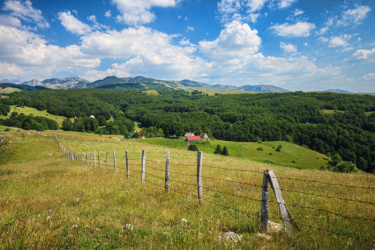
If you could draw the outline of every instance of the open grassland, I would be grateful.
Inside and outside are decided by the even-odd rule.
[[[327,162],[327,156],[324,155],[289,142],[281,141],[257,143],[253,142],[236,142],[217,140],[208,139],[205,141],[199,142],[195,142],[199,150],[208,153],[213,154],[218,144],[222,149],[225,145],[229,152],[230,156],[235,157],[253,160],[266,163],[288,166],[301,169],[310,168],[318,169],[322,166],[326,166]],[[178,139],[155,138],[141,139],[137,139],[138,142],[164,146],[187,150],[186,140],[185,136]],[[279,145],[282,145],[282,149],[278,153],[276,150]],[[263,150],[257,150],[261,148]]]
[[[8,88],[0,88],[0,94],[7,94],[15,92],[18,92],[23,91],[17,88],[7,87]],[[1,87],[1,84],[0,86]]]
[[[363,173],[341,174],[315,170],[301,170],[256,162],[244,159],[208,154],[203,155],[203,206],[198,205],[196,181],[196,153],[171,147],[170,190],[167,194],[164,189],[164,160],[166,147],[92,137],[62,134],[57,134],[62,145],[68,150],[93,156],[100,149],[101,166],[91,158],[91,166],[81,162],[68,160],[58,146],[51,132],[34,133],[14,132],[1,132],[9,143],[3,144],[0,154],[2,164],[0,168],[0,244],[2,248],[85,248],[200,249],[229,248],[256,249],[262,248],[281,249],[328,249],[374,249],[375,221],[374,205],[365,202],[375,202],[374,194],[375,176]],[[262,171],[267,168],[274,170],[283,191],[283,197],[300,229],[294,228],[294,237],[289,237],[285,234],[274,236],[270,242],[257,237],[261,201]],[[223,245],[215,241],[217,237],[228,230],[244,236],[241,243]],[[270,218],[274,221],[282,224],[274,195],[270,192]],[[146,181],[143,185],[140,180],[141,149],[146,150]],[[130,173],[129,179],[125,173],[125,150],[129,151]],[[113,149],[116,153],[117,173],[113,170]],[[132,224],[133,230],[120,230],[126,224]],[[109,151],[108,168],[104,159]],[[187,219],[187,224],[180,223],[182,218]]]
[[[16,105],[13,105],[12,104],[10,113],[14,112],[21,113],[26,114],[24,115],[29,115],[31,114],[35,116],[41,116],[54,120],[58,123],[61,128],[62,124],[62,123],[66,118],[62,116],[53,115],[48,113],[46,110],[42,111],[40,111],[34,108],[26,107],[16,107]],[[7,118],[5,117],[0,115],[0,118]],[[71,119],[73,123],[74,120],[75,119]],[[9,114],[8,115],[9,117]]]

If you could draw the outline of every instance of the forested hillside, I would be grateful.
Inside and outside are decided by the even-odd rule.
[[[125,125],[128,132],[133,125],[129,120],[140,122],[143,127],[150,127],[161,128],[165,136],[172,135],[182,135],[188,131],[195,133],[207,132],[211,137],[231,141],[266,141],[287,140],[325,154],[333,154],[337,153],[346,161],[352,161],[359,168],[372,173],[375,168],[375,97],[368,95],[355,95],[332,93],[302,93],[304,92],[223,95],[208,96],[196,91],[190,94],[183,91],[158,91],[159,95],[149,95],[140,91],[130,91],[118,92],[95,89],[84,89],[82,90],[49,90],[37,92],[17,93],[10,94],[8,98],[0,100],[7,105],[29,106],[42,110],[47,109],[50,114],[61,115],[71,118],[77,117],[76,121],[87,121],[89,116],[104,117],[107,122],[103,121],[94,129],[89,126],[89,130],[104,133],[119,131],[119,127]],[[65,129],[78,130],[84,127],[72,124],[66,124]],[[112,115],[115,119],[110,127],[108,120]],[[104,123],[108,129],[100,128]]]

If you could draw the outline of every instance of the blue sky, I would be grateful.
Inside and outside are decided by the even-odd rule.
[[[35,0],[1,0],[0,5],[0,79],[18,79],[22,81],[34,79],[43,80],[49,78],[79,76],[91,81],[114,75],[120,77],[140,75],[159,79],[172,80],[190,79],[210,84],[241,85],[269,84],[295,91],[300,90],[307,91],[337,88],[357,92],[375,92],[375,0],[356,1],[332,0],[191,0],[74,0],[57,1]]]

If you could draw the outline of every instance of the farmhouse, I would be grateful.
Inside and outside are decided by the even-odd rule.
[[[187,136],[187,141],[193,141],[200,140],[200,136]]]
[[[186,132],[184,136],[186,137],[191,136],[196,136],[194,134],[190,132]]]
[[[200,138],[204,139],[209,138],[207,134],[208,133],[201,133],[200,136]]]

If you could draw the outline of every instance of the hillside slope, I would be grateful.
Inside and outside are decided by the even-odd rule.
[[[7,163],[0,165],[0,194],[1,200],[0,221],[1,245],[5,248],[91,248],[104,247],[114,249],[165,248],[169,249],[196,248],[204,249],[223,248],[223,243],[217,241],[218,236],[230,231],[242,236],[241,242],[236,243],[226,242],[227,246],[244,249],[258,249],[265,246],[272,249],[311,249],[324,248],[343,249],[353,246],[359,249],[373,249],[375,236],[373,206],[369,202],[375,202],[372,190],[363,187],[372,187],[375,176],[361,173],[353,174],[341,174],[312,170],[299,170],[259,163],[247,160],[204,153],[202,166],[203,184],[203,205],[199,205],[197,197],[196,170],[196,153],[185,150],[171,149],[170,180],[168,193],[164,186],[165,148],[133,142],[118,142],[97,137],[80,137],[61,134],[56,135],[66,150],[84,155],[77,161],[68,160],[49,132],[31,134],[8,132],[0,136],[13,142],[0,149],[1,162]],[[300,229],[293,228],[294,237],[289,237],[284,233],[267,241],[257,237],[261,202],[263,171],[267,168],[273,170],[281,186],[283,198]],[[274,193],[269,192],[269,217],[275,222],[282,223]],[[146,151],[145,182],[141,184],[140,163],[142,149]],[[129,152],[130,169],[129,178],[126,174],[124,148]],[[101,168],[92,157],[100,149]],[[114,171],[112,151],[116,152],[117,172]],[[106,152],[110,153],[106,167]],[[131,223],[129,231],[123,227]]]

